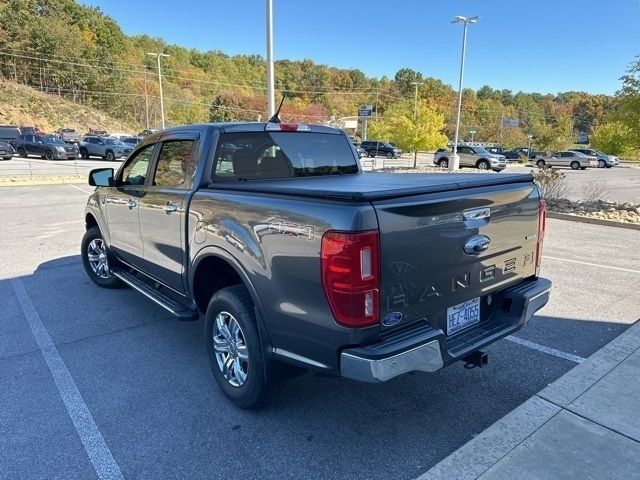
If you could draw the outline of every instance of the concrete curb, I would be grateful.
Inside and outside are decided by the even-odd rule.
[[[581,216],[577,215],[560,213],[551,211],[547,211],[547,217],[557,219],[582,223],[593,224],[612,227],[636,230],[640,231],[640,224],[624,223],[603,219]]]
[[[588,390],[631,355],[640,348],[640,320],[625,332],[595,353],[586,361],[574,368],[471,440],[437,464],[416,480],[474,480],[480,477],[554,417],[564,411],[564,407],[568,405]]]

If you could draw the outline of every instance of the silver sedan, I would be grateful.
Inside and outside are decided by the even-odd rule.
[[[536,165],[541,168],[554,166],[561,167],[568,167],[574,170],[582,169],[583,170],[590,166],[595,167],[597,166],[597,157],[588,155],[574,151],[560,151],[547,156],[543,156],[536,161]]]

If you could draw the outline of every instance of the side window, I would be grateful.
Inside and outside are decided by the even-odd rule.
[[[183,184],[188,178],[189,162],[194,142],[193,140],[173,140],[162,143],[152,184],[156,186],[177,187]]]
[[[145,182],[147,172],[155,144],[151,144],[136,152],[135,156],[129,159],[123,170],[121,180],[121,184],[126,185],[143,185]]]

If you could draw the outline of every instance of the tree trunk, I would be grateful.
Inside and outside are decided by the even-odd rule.
[[[414,150],[414,161],[413,168],[415,169],[417,166],[417,150],[418,149]]]

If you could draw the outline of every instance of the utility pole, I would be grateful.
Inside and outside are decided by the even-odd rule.
[[[375,114],[376,120],[378,117],[378,110],[379,94],[379,90],[377,87],[376,92],[375,109]]]
[[[148,103],[147,82],[147,69],[145,65],[144,76],[144,83],[145,105],[145,121],[146,119],[145,126],[145,127],[148,131],[149,127],[149,107]]]
[[[273,7],[272,0],[266,0],[266,36],[267,58],[267,87],[268,117],[271,118],[275,113],[274,71],[273,50]]]
[[[412,82],[412,86],[413,84],[415,88],[414,95],[414,111],[413,118],[416,119],[417,117],[418,94],[418,89],[421,82]]]
[[[148,52],[147,55],[154,56],[157,58],[158,77],[159,85],[160,102],[161,112],[161,121],[162,129],[166,128],[165,127],[165,119],[163,99],[163,93],[161,75],[161,63],[160,61],[161,57],[169,57],[169,54],[160,53],[156,53]]]
[[[418,89],[421,83],[416,81],[417,82],[412,82],[412,84],[415,88],[414,93],[414,107],[413,118],[416,123],[417,123],[417,118],[418,96]],[[415,149],[414,152],[414,161],[413,168],[416,168],[417,164],[417,149]]]
[[[470,23],[476,23],[480,18],[476,16],[472,17],[456,16],[451,23],[464,23],[463,33],[462,50],[460,70],[458,95],[457,112],[457,117],[453,149],[453,153],[449,167],[450,170],[459,170],[459,157],[457,153],[461,112],[462,94],[464,70],[464,65],[466,53],[466,48],[467,28]]]

